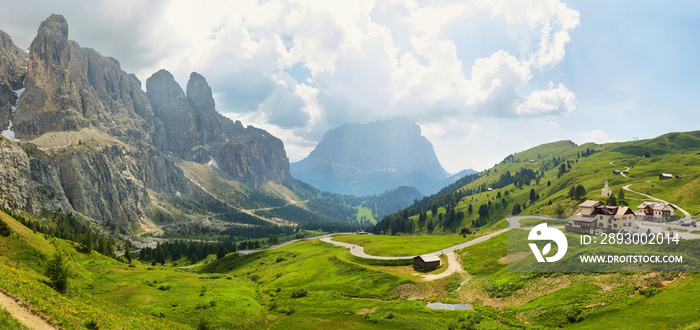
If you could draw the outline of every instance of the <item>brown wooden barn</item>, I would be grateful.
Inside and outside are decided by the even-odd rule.
[[[441,259],[437,255],[433,254],[425,254],[427,255],[422,255],[414,257],[414,269],[420,271],[428,271],[439,268],[441,263]]]

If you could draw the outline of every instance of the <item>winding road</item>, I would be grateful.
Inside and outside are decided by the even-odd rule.
[[[532,215],[525,215],[523,216],[512,216],[506,219],[509,225],[508,228],[502,229],[497,231],[480,237],[470,241],[459,244],[433,252],[432,253],[438,255],[446,254],[448,258],[448,266],[446,271],[438,274],[420,275],[424,281],[431,281],[443,278],[451,275],[457,272],[464,272],[460,263],[459,258],[455,251],[460,250],[472,245],[486,241],[493,237],[497,236],[512,229],[520,228],[520,220],[537,217],[543,219],[554,219],[549,217]],[[401,260],[412,259],[417,255],[401,256],[378,256],[370,255],[364,252],[364,248],[355,244],[333,241],[332,234],[321,238],[321,241],[349,249],[352,255],[362,258],[380,260]]]
[[[522,216],[513,216],[506,218],[509,225],[508,228],[502,229],[497,231],[480,237],[470,241],[459,244],[430,253],[440,255],[454,252],[465,248],[469,246],[483,242],[493,237],[513,229],[520,227],[520,220],[525,219],[538,217],[537,215],[524,215]],[[376,256],[365,253],[364,248],[355,244],[333,241],[332,234],[321,239],[321,241],[350,249],[352,255],[362,258],[380,260],[402,260],[414,258],[417,255],[401,256]],[[538,216],[542,219],[553,219],[553,218],[542,216]]]

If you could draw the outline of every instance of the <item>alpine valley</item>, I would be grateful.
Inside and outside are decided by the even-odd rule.
[[[62,16],[53,15],[41,24],[28,52],[14,45],[10,36],[0,31],[2,58],[0,65],[0,127],[6,136],[0,140],[0,152],[4,161],[0,166],[0,203],[6,207],[38,215],[44,212],[75,213],[101,228],[110,228],[124,235],[167,232],[177,236],[179,232],[189,232],[195,226],[204,231],[258,238],[271,232],[288,234],[300,228],[335,230],[353,230],[365,227],[379,218],[403,208],[422,196],[414,189],[395,186],[364,198],[324,193],[293,178],[282,141],[263,130],[228,119],[216,111],[211,89],[203,76],[193,71],[184,92],[167,70],[160,70],[145,81],[146,93],[135,75],[123,72],[117,59],[105,57],[68,39],[68,24]]]

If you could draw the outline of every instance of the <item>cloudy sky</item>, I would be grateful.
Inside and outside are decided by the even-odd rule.
[[[700,130],[700,41],[700,2],[623,1],[487,0],[292,1],[10,1],[0,0],[0,28],[11,35],[19,47],[28,48],[40,22],[52,13],[64,14],[70,25],[69,38],[120,60],[123,70],[135,73],[143,81],[160,68],[168,69],[184,87],[192,70],[205,75],[214,92],[218,110],[228,117],[266,129],[283,140],[291,162],[307,156],[328,129],[345,123],[404,117],[418,122],[444,167],[453,173],[466,168],[485,169],[512,153],[547,142],[565,139],[578,143],[620,141],[657,136],[670,131]]]

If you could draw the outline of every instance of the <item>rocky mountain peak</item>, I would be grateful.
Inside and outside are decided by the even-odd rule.
[[[27,60],[27,52],[21,49],[15,45],[11,37],[3,31],[0,30],[0,54],[4,54],[0,59],[0,84],[9,86],[13,90],[17,90],[22,88],[26,72]]]
[[[189,79],[186,90],[187,98],[191,100],[196,109],[197,109],[201,112],[205,112],[211,114],[216,114],[215,103],[212,95],[212,91],[205,78],[201,75],[195,72],[192,72]]]
[[[421,133],[420,125],[405,119],[392,119],[363,124],[351,123],[329,130],[308,157],[299,162],[292,164],[291,170],[294,177],[323,190],[360,196],[376,194],[402,186],[413,186],[426,195],[433,193],[442,185],[449,175],[441,166],[434,152],[433,146]]]
[[[40,25],[38,31],[38,35],[40,36],[48,34],[57,34],[61,36],[67,40],[69,31],[68,23],[62,15],[56,14],[52,14],[44,21]]]
[[[147,96],[152,106],[154,114],[162,122],[165,127],[165,134],[167,146],[167,150],[180,155],[185,155],[189,153],[194,146],[202,144],[196,133],[196,128],[192,105],[171,73],[166,70],[161,69],[146,80]]]
[[[26,75],[27,57],[27,53],[15,45],[11,37],[4,32],[0,30],[0,132],[10,127],[11,119],[13,111],[17,104],[19,90],[24,87],[24,80]]]

